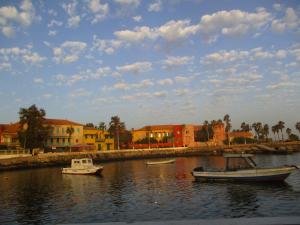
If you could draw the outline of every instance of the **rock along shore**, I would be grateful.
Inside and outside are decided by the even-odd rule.
[[[300,142],[290,142],[286,143],[255,144],[247,145],[216,146],[194,148],[172,148],[150,149],[123,150],[102,152],[76,152],[54,153],[48,153],[31,156],[19,157],[0,159],[0,170],[11,170],[18,169],[35,168],[65,165],[70,165],[71,159],[78,158],[84,158],[86,157],[93,158],[94,162],[98,162],[115,161],[135,159],[152,158],[177,157],[181,156],[214,155],[221,155],[224,153],[241,153],[264,154],[290,154],[296,152],[300,152]]]

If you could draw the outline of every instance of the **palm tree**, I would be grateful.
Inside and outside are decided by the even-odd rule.
[[[203,124],[207,134],[207,141],[209,141],[209,123],[206,119],[204,122],[204,124]]]
[[[71,153],[71,137],[74,132],[74,128],[71,126],[69,127],[67,127],[66,132],[69,136],[68,141],[69,139],[69,150]]]
[[[289,128],[287,128],[286,130],[287,136],[288,134],[288,139],[290,139],[290,135],[292,134],[292,130]]]
[[[111,122],[109,123],[110,127],[109,129],[110,133],[114,135],[115,143],[115,149],[116,147],[119,151],[120,149],[120,134],[124,132],[125,128],[125,126],[124,122],[121,122],[119,117],[118,116],[114,116],[112,117],[111,118]]]
[[[272,127],[272,131],[274,135],[274,136],[276,142],[276,135],[275,135],[277,131],[276,130],[276,125],[275,125],[273,126]]]
[[[100,122],[98,128],[98,129],[103,131],[107,129],[105,122]]]
[[[232,127],[230,122],[231,122],[230,116],[227,114],[226,114],[223,119],[224,122],[226,122],[225,132],[227,133],[227,138],[229,146],[230,145],[229,134],[230,131]]]
[[[279,121],[278,124],[278,128],[281,132],[282,136],[282,142],[284,139],[282,129],[285,128],[284,124],[286,124],[282,121]]]
[[[295,126],[295,127],[300,133],[300,122],[297,122]]]
[[[263,133],[266,138],[266,141],[268,139],[269,131],[269,125],[267,124],[266,123],[263,127]]]
[[[246,122],[242,122],[241,127],[242,131],[247,132],[251,131],[250,130],[250,125],[245,123]],[[244,143],[247,144],[246,139],[246,137],[244,137]]]

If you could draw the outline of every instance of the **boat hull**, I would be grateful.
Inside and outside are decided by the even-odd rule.
[[[219,172],[209,172],[193,171],[192,174],[195,178],[196,180],[201,181],[220,181],[243,182],[281,182],[285,180],[290,174],[292,172],[297,169],[294,167],[280,167],[282,168],[264,169],[241,170],[237,171]]]
[[[173,160],[158,161],[149,162],[145,163],[148,165],[152,165],[167,164],[171,164],[175,162],[175,159],[171,159]]]
[[[62,173],[65,174],[82,175],[101,175],[102,171],[103,171],[103,167],[93,167],[95,168],[79,169],[67,168],[63,168]]]

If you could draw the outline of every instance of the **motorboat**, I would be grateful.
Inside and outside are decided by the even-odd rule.
[[[175,162],[175,159],[169,159],[171,160],[156,161],[149,161],[145,164],[149,165],[153,165],[166,164],[171,164]]]
[[[84,175],[101,175],[103,168],[102,166],[94,166],[93,163],[92,159],[88,158],[83,158],[81,159],[72,159],[70,168],[63,168],[62,171],[63,174],[67,174]]]
[[[196,180],[205,181],[226,181],[249,182],[266,182],[283,181],[294,171],[298,169],[298,166],[292,165],[286,165],[281,167],[267,168],[258,168],[254,160],[252,159],[253,155],[251,154],[224,154],[225,162],[225,169],[206,169],[202,167],[198,167],[194,169],[191,173],[195,178]]]

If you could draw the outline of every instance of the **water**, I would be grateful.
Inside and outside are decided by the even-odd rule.
[[[19,171],[0,172],[0,224],[40,224],[104,222],[119,221],[179,220],[184,219],[249,217],[280,216],[300,216],[300,172],[295,172],[282,184],[256,184],[204,183],[194,182],[194,178],[190,174],[191,170],[200,165],[215,165],[222,166],[223,162],[221,157],[183,157],[177,159],[175,164],[149,166],[145,165],[147,160],[139,160],[120,162],[104,163],[103,177],[87,176],[61,175],[60,168],[48,168]],[[292,155],[260,155],[255,158],[260,166],[272,166],[288,164],[300,164],[300,154]]]

